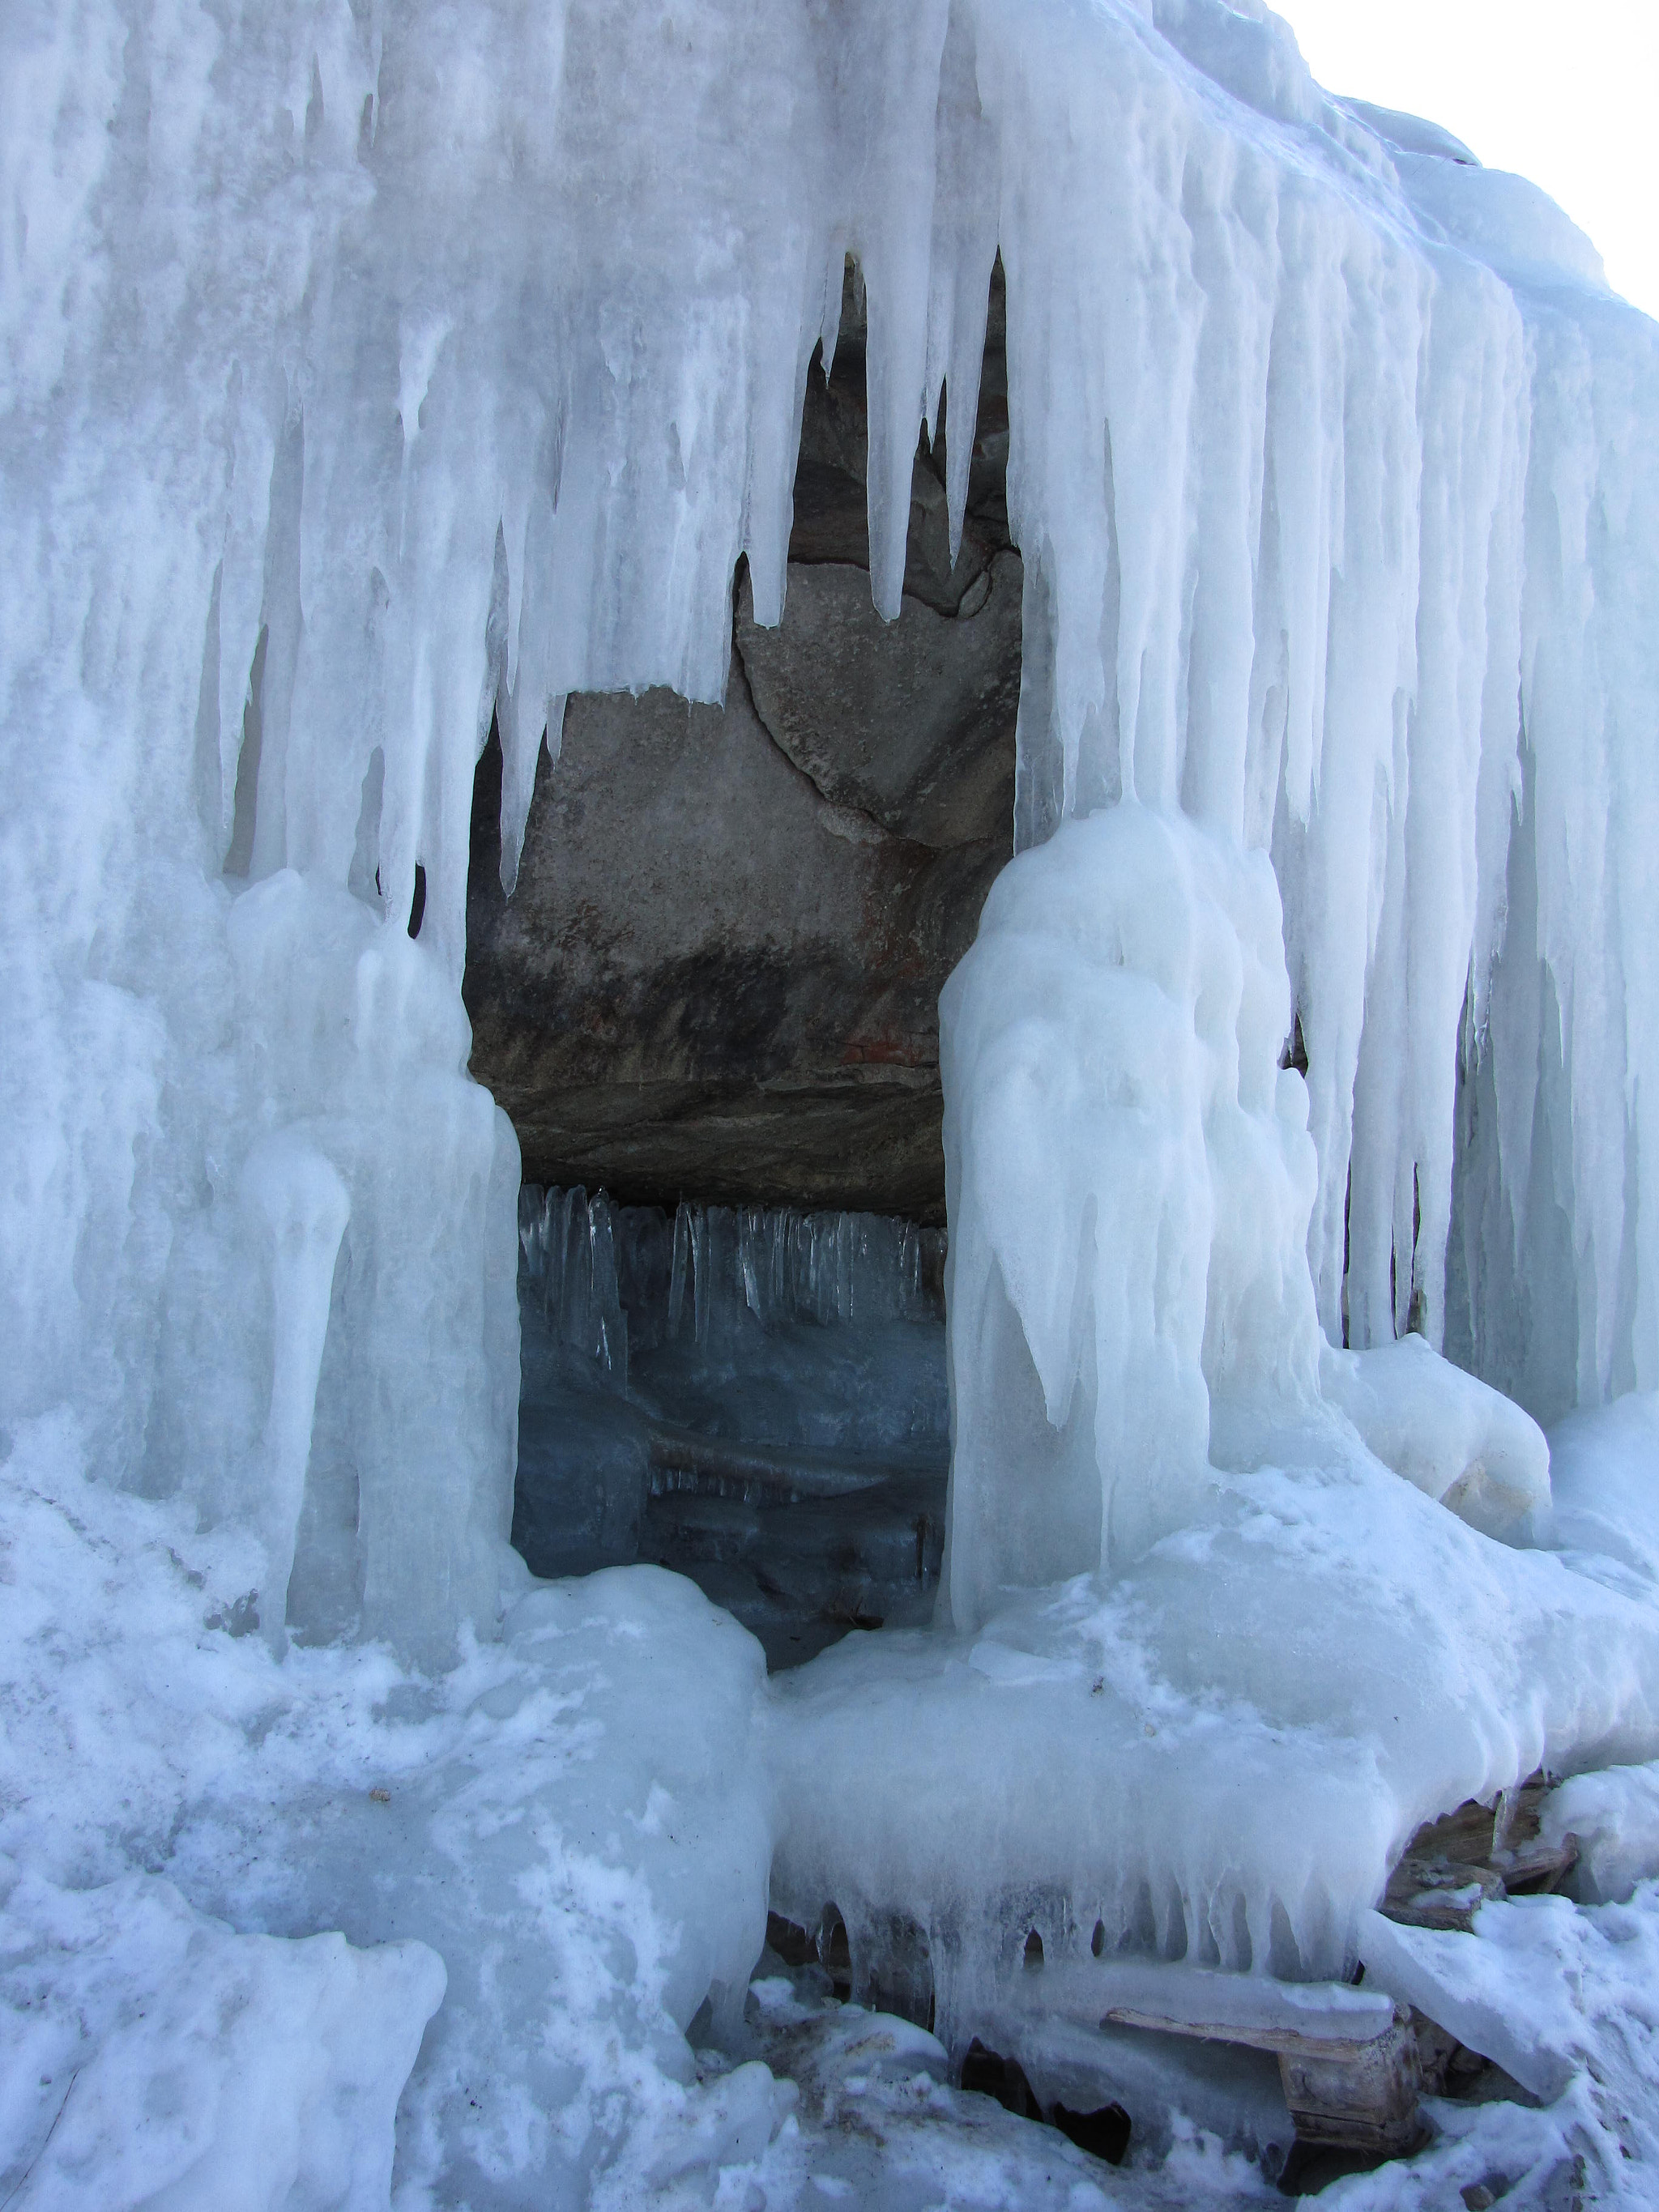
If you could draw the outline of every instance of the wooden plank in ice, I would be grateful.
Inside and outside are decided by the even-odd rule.
[[[1380,1992],[1334,1983],[1290,1984],[1259,1975],[1227,1972],[1146,1959],[1119,1958],[1085,1961],[1055,1961],[1029,1979],[1026,2001],[1042,2010],[1109,2025],[1133,2027],[1283,2053],[1332,2057],[1352,2057],[1389,2032],[1395,2022],[1394,2000]]]

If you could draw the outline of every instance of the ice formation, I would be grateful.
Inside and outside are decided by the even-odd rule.
[[[1304,1251],[1318,1176],[1302,1074],[1278,1063],[1291,1012],[1272,866],[1176,813],[1125,801],[1073,823],[1016,859],[991,890],[975,944],[949,981],[940,1006],[950,1207],[950,1346],[955,1432],[946,1592],[956,1627],[976,1629],[1000,1586],[1039,1586],[1133,1562],[1161,1536],[1206,1519],[1218,1467],[1253,1465],[1331,1413],[1351,1422],[1377,1458],[1492,1535],[1519,1534],[1550,1504],[1548,1446],[1522,1409],[1433,1353],[1418,1335],[1359,1353],[1334,1349],[1322,1336]]]
[[[8,33],[8,555],[7,710],[15,786],[6,875],[11,1127],[7,1328],[14,1412],[74,1397],[93,1414],[112,1468],[222,1511],[256,1483],[276,1437],[273,1274],[236,1192],[253,1136],[308,1119],[351,1204],[317,1391],[336,1494],[423,1486],[422,1559],[383,1558],[372,1504],[356,1562],[297,1559],[293,1608],[439,1643],[487,1596],[512,1456],[511,1143],[487,1100],[465,1090],[459,975],[471,771],[494,708],[503,734],[508,872],[538,748],[570,690],[667,682],[701,699],[723,690],[733,565],[744,556],[760,620],[781,611],[794,426],[811,354],[833,345],[844,253],[856,254],[870,303],[872,580],[894,609],[916,423],[972,419],[986,280],[1000,251],[1009,284],[1012,513],[1027,576],[1020,839],[1130,793],[1274,862],[1319,1172],[1308,1241],[1319,1316],[1332,1343],[1387,1341],[1413,1316],[1544,1413],[1658,1378],[1639,1161],[1653,1020],[1640,918],[1650,787],[1653,327],[1601,289],[1592,251],[1530,187],[1377,131],[1316,90],[1276,20],[1209,3],[1038,11],[937,1],[907,10],[775,11],[763,29],[703,7],[668,38],[632,11],[374,15],[322,3],[272,22],[178,10],[18,21]],[[653,114],[650,159],[609,117]]]
[[[134,1991],[175,1938],[282,2022],[331,1959],[341,2008],[314,2037],[270,2166],[328,2203],[383,2197],[392,2078],[436,1979],[416,1952],[248,1952],[266,1936],[430,1942],[449,1979],[404,2102],[398,2156],[439,2202],[576,2201],[612,2164],[644,2196],[760,2156],[788,2121],[776,2083],[736,2074],[699,2103],[681,2030],[749,1971],[772,1880],[800,1910],[933,1914],[944,2014],[965,2021],[1021,1920],[1285,1973],[1335,1968],[1413,1822],[1538,1763],[1640,1764],[1659,1751],[1650,1460],[1574,1441],[1549,1553],[1536,1431],[1430,1360],[1442,1348],[1543,1420],[1659,1382],[1659,980],[1648,907],[1659,794],[1659,335],[1604,289],[1594,251],[1545,199],[1422,125],[1327,99],[1257,0],[848,0],[836,7],[233,5],[87,0],[0,21],[0,715],[8,802],[0,836],[0,1399],[8,1538],[8,1911],[71,1928],[64,1980],[130,1954]],[[957,1421],[949,1638],[857,1639],[765,1703],[756,1647],[684,1587],[653,1574],[530,1594],[508,1546],[520,1389],[514,1139],[467,1074],[461,975],[472,774],[494,718],[503,744],[503,881],[570,692],[653,685],[721,695],[738,561],[762,623],[781,617],[803,381],[831,351],[849,253],[868,300],[871,581],[881,612],[897,611],[916,433],[942,440],[960,528],[989,280],[1000,255],[1008,305],[1010,518],[1025,574],[1016,864],[952,996],[952,1294]],[[6,2107],[0,2172],[20,2204],[55,2199],[32,2104]],[[392,1758],[420,1815],[384,1830],[368,1784]],[[475,2098],[482,2050],[514,2062]]]
[[[815,1213],[785,1208],[732,1208],[680,1203],[671,1222],[659,1208],[617,1207],[604,1194],[528,1187],[521,1195],[520,1239],[532,1297],[556,1340],[589,1357],[607,1377],[626,1385],[630,1339],[650,1348],[684,1338],[702,1348],[728,1345],[750,1319],[763,1331],[807,1321],[820,1325],[932,1322],[938,1313],[933,1290],[944,1238],[910,1222],[842,1212]]]
[[[937,1593],[950,1449],[945,1365],[941,1232],[871,1215],[679,1205],[672,1219],[660,1208],[616,1206],[602,1194],[528,1188],[521,1198],[522,1389],[514,1541],[535,1571],[553,1576],[648,1558],[687,1573],[762,1638],[772,1663],[801,1663],[854,1621],[925,1623]]]
[[[1133,1561],[1158,1536],[1202,1516],[1210,1483],[1210,1393],[1310,1404],[1317,1395],[1319,1334],[1304,1243],[1317,1176],[1301,1076],[1277,1066],[1291,1016],[1272,867],[1170,814],[1127,801],[1060,829],[1048,842],[1018,856],[992,888],[975,944],[947,986],[940,1011],[946,1097],[951,1376],[956,1431],[947,1587],[956,1626],[977,1627],[998,1584],[1043,1585]]]

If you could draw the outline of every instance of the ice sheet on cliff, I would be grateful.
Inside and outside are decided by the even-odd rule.
[[[543,736],[568,690],[665,683],[706,699],[726,684],[732,569],[745,557],[758,618],[781,611],[796,419],[811,354],[832,346],[848,250],[868,291],[872,585],[894,608],[918,421],[943,432],[958,513],[974,410],[987,282],[997,252],[1007,273],[1011,519],[1026,574],[1019,839],[1131,792],[1273,860],[1319,1177],[1308,1236],[1317,1313],[1332,1343],[1386,1344],[1410,1320],[1544,1418],[1659,1376],[1644,1131],[1658,1100],[1659,993],[1644,924],[1653,817],[1656,331],[1601,288],[1593,250],[1527,185],[1384,137],[1317,91],[1277,20],[1208,1],[735,10],[550,9],[200,11],[87,4],[70,19],[23,14],[7,27],[3,706],[10,789],[3,883],[11,1175],[3,1218],[9,1411],[84,1401],[112,1471],[229,1511],[264,1480],[275,1319],[267,1231],[240,1200],[243,1156],[274,1126],[305,1121],[349,1200],[317,1385],[311,1520],[331,1527],[364,1502],[362,1547],[299,1540],[299,1620],[441,1642],[482,1605],[512,1456],[511,1139],[461,1088],[460,968],[472,769],[495,707],[503,732],[510,861]],[[381,1469],[419,1465],[433,1559],[382,1562]],[[418,865],[426,888],[419,944],[404,941]]]
[[[230,1945],[343,1927],[355,1942],[419,1937],[423,1894],[450,1979],[404,2109],[401,2187],[477,2203],[581,2194],[596,2169],[685,2125],[689,2152],[647,2164],[650,2188],[751,2164],[788,2103],[756,2075],[697,2102],[681,2034],[704,1990],[744,1971],[764,1905],[767,1811],[752,1650],[682,1592],[521,1595],[508,1529],[517,1371],[514,1144],[503,1118],[469,1081],[459,995],[472,770],[494,708],[510,873],[544,734],[570,690],[665,683],[708,699],[726,681],[732,574],[745,558],[757,617],[782,610],[793,455],[803,377],[833,344],[845,253],[857,258],[869,325],[872,586],[896,609],[919,422],[944,434],[959,515],[988,277],[1000,252],[1009,300],[1011,518],[1025,562],[1018,836],[1038,846],[1163,823],[1182,890],[1133,969],[1175,1007],[1168,1064],[1129,1021],[1119,1073],[1150,1087],[1139,1146],[979,1194],[954,1263],[994,1306],[993,1255],[1036,1385],[1023,1401],[989,1397],[958,1432],[962,1652],[944,1640],[845,1651],[795,1691],[801,1728],[777,1756],[779,1881],[808,1887],[821,1777],[791,1765],[839,1681],[872,1668],[878,1720],[901,1687],[909,1729],[886,1778],[911,1784],[920,1714],[977,1759],[1048,1743],[1073,1699],[1152,1776],[1115,1872],[1060,1804],[1036,1842],[1152,1946],[1185,1939],[1232,1963],[1336,1959],[1403,1826],[1532,1760],[1639,1761],[1655,1750],[1644,1515],[1593,1463],[1561,1558],[1504,1549],[1437,1503],[1438,1462],[1356,1440],[1363,1359],[1413,1322],[1544,1418],[1659,1379],[1659,973],[1649,913],[1659,812],[1656,331],[1602,288],[1593,250],[1521,180],[1486,174],[1422,132],[1328,100],[1282,25],[1222,0],[281,9],[80,0],[0,23],[0,1417],[15,1529],[7,1678],[21,1759],[5,1843],[26,1881],[109,1891],[137,1870],[228,1922]],[[1157,1761],[1197,1787],[1194,1743],[1261,1757],[1237,1869],[1178,1850]],[[1464,1392],[1472,1455],[1448,1478],[1495,1526],[1540,1500],[1529,1433]],[[491,1765],[522,1756],[514,1715],[542,1713],[541,1759],[588,1765],[597,1848],[543,1838],[537,1768],[504,1807]],[[1158,966],[1197,932],[1260,994],[1247,1053]],[[975,1897],[1031,1872],[1024,1808],[956,1783],[990,1824]],[[419,1805],[410,1851],[456,1868],[426,1893],[368,1796],[394,1754]],[[1069,1486],[1058,1513],[1006,1485],[993,1419]],[[716,1801],[685,1846],[644,1765],[672,1765],[684,1734],[687,1802]],[[397,2050],[354,2108],[378,2191]],[[479,2037],[550,2073],[471,2102]],[[1116,1206],[1118,1249],[1089,1304],[1062,1295]],[[1302,1783],[1330,1752],[1335,1793],[1310,1807]],[[1392,1667],[1418,1700],[1390,1739]],[[1308,1115],[1277,1047],[1299,1034]],[[451,1671],[409,1677],[374,1638]]]

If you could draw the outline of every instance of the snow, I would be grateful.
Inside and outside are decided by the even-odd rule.
[[[1627,1902],[1638,1882],[1659,1875],[1659,1766],[1650,1765],[1619,1766],[1571,1777],[1550,1798],[1541,1828],[1546,1839],[1553,1843],[1571,1835],[1579,1851],[1571,1883],[1571,1893],[1583,1903]]]
[[[91,2121],[52,2142],[76,2192],[39,2203],[116,2203],[137,2123],[158,2135],[150,2185],[207,2191],[160,2201],[215,2203],[223,2130],[258,2124],[244,2185],[274,2204],[295,2130],[319,2164],[293,2203],[385,2205],[398,2097],[398,2185],[400,2203],[580,2204],[631,2125],[696,2136],[686,2164],[730,2162],[739,2125],[704,2118],[684,2033],[708,1996],[736,2008],[764,1936],[770,1810],[751,1738],[764,1668],[758,1645],[682,1579],[645,1567],[525,1591],[493,1640],[435,1678],[404,1669],[385,1646],[290,1651],[281,1663],[237,1614],[257,1544],[199,1534],[175,1507],[125,1497],[85,1477],[74,1435],[48,1420],[18,1431],[1,1494],[0,1845],[8,1875],[3,2033],[58,2035],[49,2073],[61,2094],[77,2051],[65,2022],[84,2014],[88,2068],[106,2069]],[[52,2118],[48,2090],[10,2072],[0,2166],[16,2183]]]
[[[392,2174],[394,2111],[427,2022],[445,1994],[443,1964],[428,1947],[411,1942],[356,1951],[337,1933],[293,1942],[235,1933],[189,1908],[169,1882],[135,1875],[94,1890],[65,1891],[25,1875],[6,1886],[0,2028],[9,2109],[0,2121],[12,2202],[43,2208],[98,2204],[112,2212],[164,2202],[182,2208],[371,2207],[386,2203]]]
[[[1558,209],[1424,127],[1326,99],[1267,9],[1209,0],[550,7],[76,2],[0,23],[0,1631],[5,2184],[15,2201],[447,2205],[889,2198],[1090,2204],[1100,2171],[966,2113],[900,2034],[924,2081],[843,2072],[816,2118],[741,2040],[769,1895],[808,1921],[832,1899],[872,1959],[903,1913],[928,1936],[943,2043],[968,2027],[1024,1933],[1306,1978],[1349,1966],[1391,1861],[1420,1820],[1550,1767],[1580,1770],[1588,1899],[1646,1869],[1650,1763],[1659,1754],[1650,1393],[1659,1387],[1659,970],[1650,913],[1659,797],[1659,342]],[[520,1395],[516,1141],[467,1068],[462,971],[472,773],[494,714],[503,741],[503,880],[572,690],[724,688],[738,560],[762,623],[781,617],[804,380],[832,350],[849,252],[868,306],[872,592],[897,611],[915,435],[941,432],[957,531],[994,259],[1007,279],[1010,516],[1025,574],[1016,843],[945,1009],[954,1426],[947,1622],[849,1642],[769,1689],[757,1644],[685,1583],[648,1568],[535,1588],[508,1547]],[[1540,2202],[1577,2158],[1633,2203],[1654,2160],[1644,1891],[1628,1905],[1511,1906],[1464,1952],[1397,1943],[1465,2011],[1559,2002],[1560,2099],[1504,2124]],[[1174,2100],[1127,2201],[1248,2200],[1267,2185]],[[693,1340],[733,1253],[750,1318],[793,1285],[786,1234],[687,1217]],[[1477,2181],[1500,2123],[1463,2113],[1420,2165],[1348,2186],[1352,2205]],[[704,2006],[734,2064],[699,2077],[686,2034]],[[845,2150],[842,2098],[876,2097],[878,2150]],[[1553,1510],[1534,1420],[1557,1426]]]

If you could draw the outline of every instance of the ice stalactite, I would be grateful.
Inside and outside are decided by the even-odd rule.
[[[650,1348],[680,1339],[726,1343],[746,1314],[765,1329],[804,1321],[819,1324],[938,1321],[934,1286],[940,1269],[944,1237],[903,1220],[845,1212],[809,1212],[790,1208],[732,1208],[680,1203],[671,1219],[659,1209],[617,1206],[604,1193],[526,1188],[520,1197],[520,1239],[527,1294],[544,1310],[555,1338],[584,1354],[626,1388],[630,1334]]]

